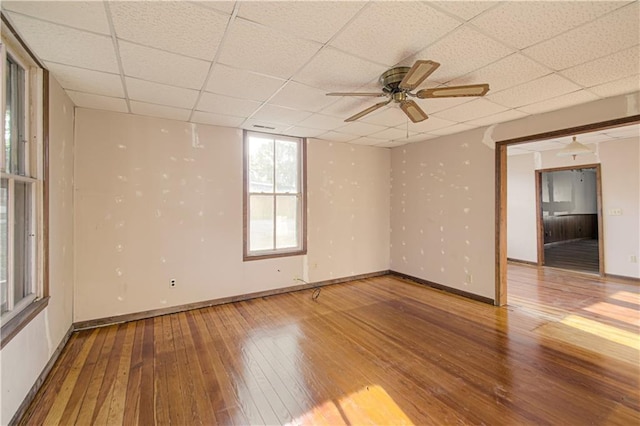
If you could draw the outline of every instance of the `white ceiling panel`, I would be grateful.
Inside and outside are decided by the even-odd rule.
[[[374,139],[366,137],[360,137],[358,138],[353,140],[348,143],[359,145],[364,145],[373,146],[377,145],[381,143],[381,140],[378,139]]]
[[[371,114],[367,115],[360,120],[361,121],[373,124],[377,124],[392,127],[396,127],[408,122],[408,118],[404,112],[400,109],[398,104],[392,103],[387,106]]]
[[[520,107],[520,110],[530,114],[536,114],[544,112],[551,111],[596,100],[599,98],[597,96],[587,91],[578,91],[563,95],[537,103],[532,104]]]
[[[408,138],[404,138],[401,140],[407,143],[413,143],[425,141],[431,139],[437,138],[439,136],[435,135],[426,133],[419,133],[417,134]]]
[[[327,96],[325,91],[301,84],[291,81],[270,100],[272,104],[291,108],[295,108],[312,112],[317,111],[336,101],[335,98]]]
[[[417,132],[411,130],[407,131],[407,128],[403,129],[397,128],[388,128],[380,132],[374,133],[368,136],[369,138],[376,139],[380,139],[389,141],[394,140],[399,140],[403,141],[418,134]]]
[[[452,134],[461,132],[473,129],[478,126],[459,123],[452,126],[447,127],[431,131],[431,134],[440,136]]]
[[[314,114],[299,123],[302,126],[317,129],[325,130],[329,130],[344,126],[344,120],[340,118],[332,116],[321,114]]]
[[[640,75],[633,76],[607,83],[589,88],[589,91],[594,93],[599,96],[605,98],[620,95],[627,93],[640,92]]]
[[[412,56],[442,36],[460,25],[460,22],[433,8],[422,2],[369,2],[366,7],[330,44],[342,50],[370,60],[389,66],[396,64],[406,57]]]
[[[191,112],[190,110],[186,109],[178,108],[135,101],[130,101],[132,113],[140,115],[165,118],[183,121],[187,121]]]
[[[430,5],[434,5],[466,21],[471,19],[490,8],[496,6],[500,2],[488,1],[435,1],[430,3]]]
[[[119,48],[125,75],[151,81],[182,87],[194,89],[201,89],[211,64],[202,60],[187,57],[123,41],[119,42]]]
[[[461,105],[470,102],[475,98],[469,97],[450,97],[452,98],[419,99],[415,101],[429,114],[435,113],[441,111]]]
[[[86,32],[55,24],[49,23],[13,13],[9,13],[10,18],[19,29],[19,33],[28,45],[33,49],[40,59],[99,71],[118,73],[119,69],[113,44],[111,37]]]
[[[251,72],[246,70],[232,68],[218,63],[214,68],[207,83],[206,90],[214,93],[257,101],[264,101],[271,97],[285,82],[285,80]]]
[[[359,137],[351,134],[332,131],[321,134],[318,137],[319,139],[338,142],[348,142]]]
[[[311,138],[315,138],[324,132],[324,130],[313,129],[299,126],[295,126],[289,128],[285,131],[287,135],[291,136],[300,137]]]
[[[83,30],[110,35],[110,30],[104,5],[102,2],[92,1],[60,1],[56,2],[50,1],[9,1],[5,0],[1,3],[3,9],[16,12],[50,22],[64,25]]]
[[[172,86],[126,77],[125,82],[130,99],[151,103],[164,105],[188,109],[193,109],[200,91]]]
[[[263,1],[259,2],[240,2],[238,16],[279,30],[297,37],[316,41],[324,44],[355,15],[366,3],[362,2],[327,1],[299,2],[295,1]]]
[[[128,111],[127,105],[125,100],[121,98],[110,97],[67,90],[66,92],[76,106],[81,107],[104,110],[127,113]]]
[[[529,1],[525,2],[507,2],[487,12],[473,20],[473,24],[496,39],[501,40],[510,45],[522,49],[550,38],[595,19],[610,11],[623,5],[623,2],[593,1],[578,1],[574,2],[566,1]]]
[[[276,123],[272,123],[260,120],[252,119],[248,119],[242,124],[242,128],[258,132],[277,134],[284,134],[286,129],[290,126],[285,125],[281,125]]]
[[[260,107],[261,103],[244,99],[234,98],[205,92],[202,95],[196,109],[201,111],[217,113],[218,114],[230,115],[242,117],[248,117]]]
[[[601,132],[611,137],[614,138],[621,138],[640,137],[640,124],[633,125],[607,129]]]
[[[315,42],[294,38],[278,31],[237,18],[232,24],[226,40],[218,58],[221,63],[231,66],[282,78],[289,78],[306,63],[320,49],[321,45]]]
[[[355,135],[360,136],[367,136],[381,131],[387,129],[383,126],[375,125],[356,121],[348,123],[336,130],[342,133],[346,133]]]
[[[282,124],[292,125],[297,124],[306,118],[308,118],[312,113],[290,108],[281,107],[276,105],[267,104],[261,107],[252,117],[256,119]]]
[[[333,102],[328,106],[322,110],[322,114],[334,116],[342,119],[343,120],[355,114],[376,103],[376,100],[381,101],[381,98],[359,97],[332,97]]]
[[[549,75],[527,83],[493,94],[489,94],[487,98],[497,103],[514,108],[551,99],[560,95],[576,91],[580,89],[578,85],[557,74],[551,74]]]
[[[481,118],[486,116],[503,112],[509,108],[505,107],[492,102],[486,99],[479,98],[463,104],[434,114],[436,116],[442,119],[459,122],[464,122],[475,119]]]
[[[511,109],[506,111],[496,114],[481,118],[467,121],[467,124],[478,126],[486,126],[498,123],[512,121],[529,115],[519,110]]]
[[[234,8],[236,4],[236,1],[230,0],[195,0],[191,2],[199,6],[208,8],[222,12],[228,15],[232,13]]]
[[[45,65],[63,88],[71,90],[93,94],[124,98],[124,92],[120,75],[84,69],[50,62],[46,62]]]
[[[194,111],[191,120],[193,122],[212,125],[227,127],[233,127],[237,128],[242,124],[245,119],[242,117],[238,117],[226,115],[210,113],[201,111]]]
[[[562,71],[561,74],[581,85],[586,87],[590,87],[616,80],[640,73],[640,46],[637,45],[629,49],[623,50],[608,56]]]
[[[213,59],[226,28],[229,17],[213,10],[200,7],[196,4],[167,1],[155,2],[133,1],[110,1],[110,6],[115,32],[119,38],[151,47],[201,59],[209,60]]]
[[[428,119],[423,121],[419,123],[410,123],[409,125],[411,130],[424,133],[430,133],[435,130],[445,128],[456,124],[455,122],[447,120],[441,119],[437,117],[430,116]],[[399,127],[404,128],[404,125]]]
[[[640,2],[633,3],[617,10],[590,23],[574,29],[559,36],[528,48],[523,51],[528,56],[556,70],[562,70],[637,45],[640,38],[640,27],[638,23],[640,12]]]

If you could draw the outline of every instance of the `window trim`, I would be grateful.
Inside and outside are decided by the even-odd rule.
[[[243,132],[242,156],[243,154],[243,261],[249,261],[285,257],[298,256],[307,254],[307,139],[298,137],[283,135],[258,132],[244,129]],[[300,194],[301,199],[300,218],[302,222],[300,232],[301,246],[291,249],[278,249],[271,251],[266,251],[262,254],[250,254],[249,247],[249,196],[250,198],[248,173],[249,169],[249,159],[248,138],[250,134],[263,135],[274,138],[279,136],[283,138],[295,139],[300,141],[300,157],[299,167],[302,169],[300,175]],[[275,181],[274,183],[274,192],[275,190]]]

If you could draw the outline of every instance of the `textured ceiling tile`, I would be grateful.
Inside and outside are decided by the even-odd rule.
[[[440,129],[434,130],[429,133],[440,136],[452,134],[461,132],[466,131],[472,129],[476,127],[471,125],[459,123],[452,126],[447,127]]]
[[[339,133],[347,133],[359,136],[367,136],[381,131],[386,129],[386,127],[372,124],[357,121],[351,122],[343,126],[336,129]]]
[[[134,114],[156,117],[187,121],[191,112],[190,110],[178,108],[135,101],[130,101],[131,109]]]
[[[404,140],[392,140],[394,141],[389,141],[381,143],[374,145],[375,147],[382,148],[393,148],[403,146],[410,142],[408,142]]]
[[[110,3],[111,13],[113,20],[114,28],[118,38],[168,51],[202,59],[212,60],[217,50],[227,25],[229,17],[212,10],[203,8],[188,2],[177,2],[171,1],[135,2],[117,1]]]
[[[120,75],[107,73],[48,62],[44,64],[63,88],[76,91],[108,96],[124,98],[124,92]]]
[[[37,20],[20,15],[9,13],[10,17],[18,29],[20,34],[27,44],[40,59],[95,70],[115,73],[119,71],[112,39],[108,36],[92,34],[87,32]]]
[[[549,75],[527,83],[493,94],[486,95],[488,99],[495,102],[509,107],[516,108],[521,106],[539,102],[581,89],[579,86],[556,74]]]
[[[329,47],[322,50],[299,72],[293,76],[293,80],[328,91],[352,91],[362,86],[371,80],[379,78],[380,75],[387,70],[387,67],[367,61]],[[378,85],[377,90],[380,89]]]
[[[327,1],[301,2],[295,1],[263,1],[259,2],[241,2],[238,16],[290,34],[297,37],[325,43],[357,13],[366,3],[362,2]]]
[[[298,70],[320,49],[321,45],[315,42],[294,38],[274,30],[237,18],[232,25],[219,57],[219,62],[231,66],[283,78],[289,78]]]
[[[315,138],[324,132],[324,130],[313,129],[299,126],[295,126],[286,130],[286,134],[290,136],[301,137],[311,138]]]
[[[407,117],[397,104],[393,103],[377,111],[364,117],[359,121],[375,124],[394,127],[407,123],[408,119]]]
[[[261,103],[253,101],[235,98],[208,93],[204,92],[202,95],[196,109],[202,111],[211,112],[219,114],[230,115],[241,117],[247,117],[257,110]]]
[[[125,75],[138,78],[176,86],[194,89],[201,89],[211,63],[201,60],[187,57],[122,41],[119,44],[119,48]]]
[[[359,137],[359,138],[349,141],[348,143],[356,145],[361,145],[374,146],[381,143],[382,142],[378,139],[374,139],[366,137]]]
[[[434,114],[439,118],[457,122],[464,122],[505,111],[507,108],[501,105],[496,104],[488,100],[480,98],[458,106]]]
[[[343,126],[345,124],[343,119],[332,116],[325,115],[321,114],[314,114],[299,123],[302,126],[316,129],[327,130],[331,130],[335,128]]]
[[[590,91],[604,98],[640,91],[640,75],[633,76],[596,86],[589,88]]]
[[[205,90],[219,94],[231,96],[258,101],[264,101],[271,97],[285,82],[285,80],[230,67],[218,63],[214,68],[212,73],[209,79]]]
[[[330,97],[326,95],[325,91],[294,82],[290,82],[271,99],[270,103],[281,106],[314,112],[316,112],[334,102],[335,98]]]
[[[419,53],[416,59],[429,59],[441,64],[439,68],[432,74],[431,78],[436,81],[443,82],[448,82],[470,72],[511,54],[513,50],[499,43],[469,27],[461,27]]]
[[[410,123],[409,126],[410,130],[418,132],[427,133],[433,132],[435,130],[451,126],[457,123],[447,120],[441,119],[437,117],[429,117],[428,119],[423,121],[419,123]]]
[[[402,139],[404,142],[411,143],[422,142],[431,139],[437,138],[439,136],[426,133],[419,133],[414,136],[409,136],[411,137]]]
[[[388,128],[388,129],[378,132],[372,134],[367,137],[374,139],[381,139],[390,141],[391,140],[404,140],[417,135],[417,132],[409,131],[407,136],[407,129],[393,128]]]
[[[355,114],[376,103],[377,98],[349,97],[339,97],[337,98],[332,98],[334,102],[322,110],[322,114],[329,115],[345,119]]]
[[[293,125],[298,123],[311,115],[311,113],[302,111],[296,109],[286,108],[274,105],[266,104],[252,116],[254,119],[283,124]]]
[[[415,54],[451,30],[460,25],[458,21],[435,9],[422,2],[370,2],[366,7],[330,44],[340,49],[367,59],[390,66],[395,64],[407,57]]]
[[[95,109],[113,111],[126,113],[128,110],[126,103],[124,99],[91,94],[90,94],[68,90],[66,92],[76,106]]]
[[[193,122],[212,125],[227,127],[232,127],[236,128],[240,126],[246,118],[226,115],[209,113],[200,111],[194,111],[191,121]]]
[[[427,114],[431,114],[463,104],[471,101],[474,98],[468,97],[452,97],[450,98],[422,99],[418,99],[416,102],[424,109]]]
[[[518,119],[526,116],[529,114],[517,110],[511,109],[506,111],[495,114],[485,117],[473,120],[470,120],[466,123],[475,126],[486,126],[497,123],[506,122]]]
[[[191,1],[195,4],[201,7],[209,8],[230,15],[233,11],[236,1],[228,0],[203,0],[201,1],[197,0],[195,1]]]
[[[520,54],[516,53],[508,56],[498,61],[451,81],[449,85],[462,85],[482,83],[486,83],[490,85],[491,94],[535,79],[551,73],[553,71],[543,66]]]
[[[622,2],[585,1],[573,2],[566,1],[528,2],[506,2],[474,19],[473,24],[488,34],[513,46],[521,49],[548,39],[592,20],[622,5]]]
[[[599,59],[562,71],[561,74],[575,82],[586,87],[590,87],[616,80],[640,73],[640,46],[633,47]]]
[[[319,139],[330,141],[341,142],[347,142],[358,138],[358,136],[353,135],[349,134],[332,131],[329,131],[318,136],[318,140]]]
[[[530,154],[533,152],[531,151],[523,148],[512,146],[508,146],[507,149],[507,156],[519,155]]]
[[[290,126],[272,123],[260,120],[252,119],[248,119],[242,124],[242,128],[253,131],[260,132],[276,134],[284,134],[285,130]]]
[[[625,126],[615,128],[607,129],[602,132],[612,138],[621,138],[640,137],[640,124],[633,125]]]
[[[40,19],[84,30],[106,34],[110,34],[110,30],[104,5],[101,2],[91,1],[8,1],[4,0],[1,5],[3,9],[31,16]]]
[[[498,2],[490,1],[436,1],[429,3],[440,8],[465,20],[469,20],[473,18],[488,9],[498,4]]]
[[[638,44],[640,37],[640,2],[633,3],[595,21],[582,26],[549,40],[523,50],[525,54],[542,63],[556,70],[562,70],[615,52]]]
[[[568,107],[575,105],[599,99],[597,96],[585,90],[581,90],[579,91],[563,95],[537,103],[521,107],[518,109],[530,114],[536,114],[555,110]]]
[[[126,80],[127,91],[130,99],[151,103],[165,105],[180,108],[193,109],[199,93],[197,90],[188,89],[165,85],[157,83],[127,77]]]

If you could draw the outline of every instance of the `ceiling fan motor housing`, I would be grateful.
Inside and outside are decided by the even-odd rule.
[[[410,69],[410,67],[395,67],[384,72],[380,77],[379,81],[382,87],[384,92],[392,94],[403,91],[398,86]]]

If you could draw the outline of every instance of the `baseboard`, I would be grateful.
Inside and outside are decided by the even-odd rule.
[[[494,299],[489,298],[464,291],[436,283],[392,270],[388,272],[392,275],[402,278],[443,291],[488,304],[494,305]]]
[[[605,278],[611,278],[634,282],[632,283],[636,284],[640,284],[640,278],[632,277],[631,277],[620,275],[605,273]]]
[[[163,308],[134,313],[76,322],[73,326],[74,331],[105,326],[127,322],[198,309],[235,302],[271,296],[285,293],[289,293],[318,287],[365,279],[389,274],[388,270],[375,272],[315,282],[281,288],[228,297]]]
[[[48,375],[58,359],[62,351],[65,347],[74,330],[73,324],[68,330],[58,346],[51,356],[49,360],[31,388],[25,397],[23,401],[9,423],[10,426],[17,425],[26,413],[30,405],[33,401],[37,393],[46,379]]]
[[[537,262],[530,261],[512,258],[507,258],[508,263],[509,262],[528,265],[534,266],[538,266]]]

